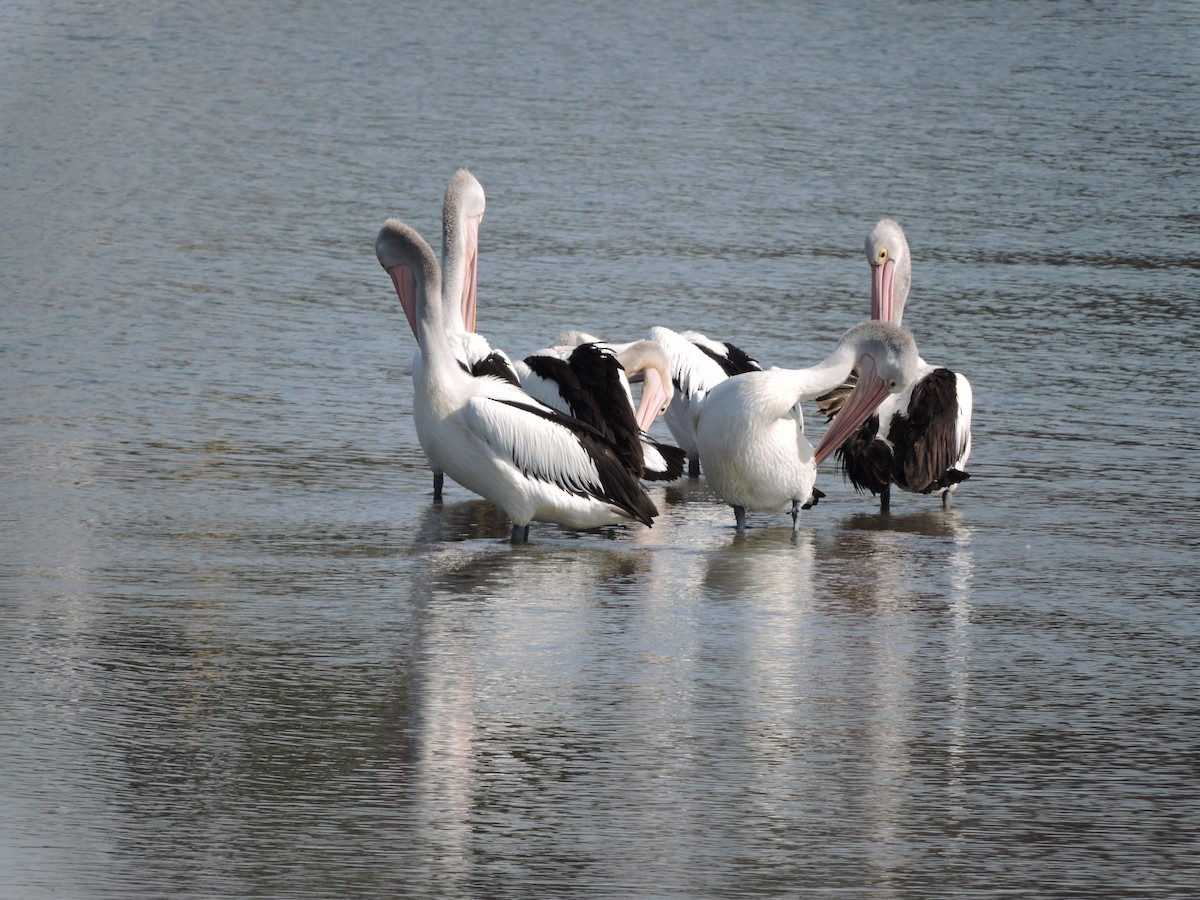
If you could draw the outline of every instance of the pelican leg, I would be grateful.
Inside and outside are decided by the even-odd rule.
[[[700,462],[698,456],[692,456],[688,458],[688,478],[695,479],[699,478],[700,472]]]
[[[791,514],[793,521],[793,531],[797,531],[799,528],[799,521],[802,505],[799,500],[793,499],[792,503]],[[811,504],[806,505],[811,506]]]
[[[512,528],[511,537],[510,541],[512,545],[517,545],[527,543],[529,535],[529,524],[523,526],[514,524]]]
[[[880,512],[889,512],[890,508],[890,485],[886,485],[880,492]]]
[[[440,469],[435,469],[433,473],[433,503],[442,503],[442,495],[444,480],[444,474]]]
[[[948,489],[942,491],[941,497],[943,509],[949,509],[951,505],[950,497],[951,491]]]
[[[738,532],[745,532],[746,528],[746,512],[744,507],[740,506],[734,506],[735,517],[737,529]]]

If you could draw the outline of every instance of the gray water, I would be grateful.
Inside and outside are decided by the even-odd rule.
[[[1194,3],[920,3],[506,4],[17,2],[0,3],[0,892],[2,897],[555,896],[1185,897],[1200,894],[1200,502],[1196,459],[1200,13]],[[704,329],[775,365],[811,365],[870,308],[863,235],[884,214],[905,225],[914,256],[914,287],[905,318],[927,358],[968,374],[976,392],[972,475],[947,511],[933,498],[899,494],[888,516],[827,470],[817,483],[828,495],[793,534],[788,516],[754,515],[744,537],[703,479],[650,489],[662,513],[653,526],[578,534],[535,522],[529,546],[510,548],[503,513],[453,484],[438,507],[411,420],[413,342],[372,246],[382,220],[396,214],[436,241],[446,179],[466,164],[489,192],[482,236],[480,330],[515,356],[572,327],[629,340],[656,324]]]

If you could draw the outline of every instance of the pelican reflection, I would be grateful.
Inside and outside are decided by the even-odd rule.
[[[427,506],[421,513],[421,520],[416,532],[416,541],[422,545],[489,539],[508,539],[510,527],[506,514],[497,505],[479,498]]]
[[[581,747],[599,756],[589,767],[606,763],[611,731],[627,729],[604,718],[634,715],[630,706],[612,704],[625,686],[619,682],[631,665],[621,654],[634,654],[643,607],[636,592],[649,576],[654,553],[631,543],[564,534],[515,548],[504,539],[508,521],[499,517],[478,532],[481,508],[472,504],[446,504],[442,521],[449,534],[466,534],[469,538],[424,547],[409,578],[417,623],[415,644],[401,650],[412,657],[409,706],[413,707],[412,764],[397,776],[404,781],[405,817],[427,857],[440,859],[438,873],[448,894],[468,894],[478,861],[479,833],[498,819],[520,828],[539,828],[536,797],[557,790],[580,766]],[[590,802],[584,795],[576,799],[583,817]]]
[[[973,532],[961,510],[926,510],[902,515],[856,514],[845,518],[821,551],[819,592],[828,596],[832,614],[853,617],[855,640],[838,651],[851,661],[843,689],[859,707],[855,743],[867,766],[860,786],[875,834],[872,846],[885,847],[903,833],[914,798],[904,786],[914,784],[913,771],[927,765],[929,759],[947,759],[950,783],[962,783],[966,805],[964,769],[968,737],[966,726],[971,689]]]
[[[807,530],[794,531],[788,526],[765,527],[735,533],[730,527],[727,544],[709,553],[704,581],[705,589],[728,597],[768,603],[786,603],[807,602],[813,593],[813,573],[815,549],[812,533]]]

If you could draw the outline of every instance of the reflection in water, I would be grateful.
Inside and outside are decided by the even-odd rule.
[[[418,529],[414,536],[415,541],[422,545],[493,538],[507,540],[511,531],[511,523],[503,510],[489,501],[480,498],[462,501],[437,504],[431,502],[422,514]]]
[[[874,702],[864,708],[855,739],[867,764],[860,774],[861,785],[872,799],[863,812],[871,828],[873,864],[883,874],[894,868],[898,859],[889,849],[903,845],[915,788],[925,780],[948,781],[957,808],[966,808],[961,781],[970,698],[972,533],[960,511],[936,509],[900,515],[859,514],[846,517],[827,549],[828,561],[821,566],[836,597],[850,602],[846,610],[860,622],[856,643],[843,648]],[[948,700],[946,721],[924,724],[916,717],[945,696]],[[962,823],[947,822],[951,831]],[[937,761],[945,761],[944,776]]]
[[[504,524],[498,532],[429,548],[412,602],[418,611],[416,665],[408,704],[416,711],[415,750],[411,769],[406,770],[405,840],[420,843],[433,876],[451,893],[469,894],[488,882],[478,851],[482,836],[503,843],[507,835],[544,843],[549,866],[572,845],[554,833],[536,837],[545,826],[540,805],[570,784],[611,763],[606,731],[626,729],[634,708],[619,681],[598,692],[635,636],[641,585],[650,574],[652,553],[593,535],[580,535],[551,528],[539,541],[514,548],[501,539],[508,529]],[[446,521],[466,522],[473,530],[480,504],[471,502],[448,507]],[[599,814],[602,796],[586,795],[577,815]]]
[[[753,528],[738,534],[730,524],[730,535],[723,535],[729,546],[710,552],[707,557],[704,584],[710,591],[747,602],[762,603],[809,603],[813,595],[813,569],[815,553],[813,537],[808,530],[792,530],[790,526]]]
[[[974,663],[972,626],[974,561],[971,546],[971,529],[961,524],[952,530],[953,551],[948,556],[949,597],[951,624],[948,634],[947,659],[950,705],[951,709],[948,746],[951,791],[961,810],[967,808],[967,734],[972,696],[970,674]],[[956,511],[950,511],[946,521],[962,521]]]
[[[892,45],[905,84],[873,91],[874,58],[853,48],[885,44],[895,23],[857,3],[812,5],[815,27],[797,28],[790,4],[690,4],[687,17],[662,4],[630,4],[621,18],[596,5],[505,4],[482,31],[459,15],[383,21],[370,4],[206,4],[95,4],[6,4],[1,108],[28,126],[5,135],[2,230],[0,529],[0,893],[16,897],[481,896],[971,896],[1068,894],[1196,896],[1196,559],[1196,456],[1187,428],[1163,429],[1161,410],[1200,419],[1177,352],[1195,306],[1194,216],[1178,198],[1197,173],[1194,4],[1077,4],[1040,15],[1018,4],[906,4],[906,39]],[[858,241],[877,200],[871,134],[926,123],[889,147],[904,172],[887,201],[929,248],[917,318],[954,329],[918,328],[926,356],[957,360],[978,384],[981,469],[946,515],[935,498],[900,498],[887,518],[867,498],[822,502],[792,536],[785,519],[736,538],[731,513],[701,479],[650,489],[662,513],[654,526],[580,535],[538,525],[531,546],[514,550],[498,509],[456,490],[436,509],[411,417],[413,342],[368,246],[383,215],[426,209],[413,224],[432,235],[449,165],[474,166],[495,200],[487,226],[485,330],[497,346],[531,350],[567,326],[616,335],[637,323],[703,327],[781,365],[807,355],[792,328],[771,327],[779,299],[819,347],[860,317]],[[469,160],[445,158],[466,119],[477,132]],[[388,103],[397,83],[421,87],[421,103]],[[697,185],[680,228],[674,186]],[[1096,472],[1137,472],[1133,489]],[[962,304],[983,283],[990,302]]]
[[[703,478],[686,478],[662,486],[667,506],[713,503],[728,507],[709,486]]]
[[[431,503],[423,509],[414,539],[420,546],[488,539],[509,541],[512,522],[498,506],[481,498],[439,504]],[[633,538],[643,525],[615,525],[584,531],[562,528],[551,523],[537,522],[532,525],[530,541],[544,545],[576,544],[591,541],[621,541]]]
[[[857,607],[868,609],[916,603],[923,594],[931,594],[933,587],[948,584],[948,570],[940,563],[970,555],[970,532],[961,511],[936,509],[906,514],[852,514],[840,522],[837,530],[821,549],[828,561],[821,564],[841,595]]]
[[[841,527],[849,531],[873,531],[936,536],[954,536],[966,531],[962,512],[958,508],[944,509],[939,507],[910,513],[859,513],[848,516]]]
[[[723,546],[727,532],[732,530],[733,518],[730,508],[715,494],[704,479],[685,479],[676,482],[650,487],[650,495],[662,513],[654,526],[639,537],[640,542],[650,546],[700,548],[708,549]]]
[[[703,583],[704,591],[696,632],[696,662],[687,677],[690,704],[690,745],[698,766],[687,776],[701,785],[735,785],[740,798],[713,806],[711,820],[714,837],[709,849],[722,866],[734,865],[739,856],[755,855],[757,840],[740,828],[745,821],[776,832],[776,850],[783,851],[798,838],[797,798],[823,790],[811,761],[821,755],[819,684],[822,679],[821,619],[816,585],[816,545],[810,530],[793,531],[790,526],[756,527],[738,535],[731,522],[719,531],[724,543],[706,554]]]

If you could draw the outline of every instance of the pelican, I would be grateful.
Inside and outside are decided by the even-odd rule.
[[[486,204],[484,190],[476,178],[464,167],[452,174],[445,193],[443,207],[441,271],[444,277],[442,289],[446,334],[463,368],[475,376],[492,375],[517,385],[518,379],[511,360],[503,351],[493,349],[484,336],[476,333],[478,245],[479,227]],[[417,318],[411,299],[401,302],[413,333],[417,337]]]
[[[414,387],[414,420],[422,447],[433,464],[465,487],[501,506],[512,521],[511,543],[526,543],[531,520],[554,522],[572,528],[586,529],[630,521],[651,525],[658,511],[633,473],[626,469],[604,436],[593,428],[540,403],[519,387],[492,376],[476,377],[463,368],[455,335],[448,333],[446,308],[456,300],[441,290],[441,272],[430,247],[411,227],[389,218],[376,239],[376,253],[406,308],[411,306],[422,356]],[[475,252],[475,237],[483,206],[466,206],[465,248],[468,260]]]
[[[843,335],[832,354],[816,366],[803,369],[776,368],[742,374],[722,381],[696,403],[696,440],[708,482],[734,510],[738,532],[746,530],[746,509],[769,511],[791,510],[794,528],[798,527],[800,510],[811,506],[819,495],[814,493],[817,465],[857,429],[888,395],[901,392],[916,375],[919,358],[915,343],[908,333],[889,323],[871,321],[858,324]],[[815,451],[804,436],[802,401],[812,400],[843,383],[856,366],[860,374],[855,387]]]
[[[573,331],[558,337],[552,345],[514,363],[522,386],[539,401],[584,421],[608,435],[626,459],[628,467],[647,481],[673,481],[682,475],[686,455],[680,449],[653,439],[647,432],[656,417],[667,407],[671,399],[666,387],[670,382],[667,356],[658,344],[648,340],[613,345],[585,332]],[[641,400],[635,408],[629,381],[642,381]]]
[[[479,253],[479,227],[486,202],[482,185],[467,169],[458,169],[450,178],[442,205],[442,257],[441,270],[445,277],[442,287],[443,306],[446,311],[446,334],[461,366],[474,376],[492,375],[514,384],[519,383],[512,361],[503,350],[493,350],[485,337],[475,331]],[[417,315],[411,296],[406,300],[402,297],[400,302],[414,337],[417,337]],[[433,501],[439,504],[442,499],[443,472],[431,463],[433,470]],[[419,350],[413,360],[413,383],[420,377],[421,355]],[[397,295],[401,287],[395,285]]]
[[[700,472],[700,455],[698,451],[692,405],[696,397],[701,396],[729,377],[763,369],[759,362],[732,344],[713,340],[695,331],[677,332],[657,325],[649,330],[649,338],[660,345],[668,357],[674,391],[672,400],[663,417],[676,442],[687,453],[689,477],[696,478]]]
[[[887,398],[855,434],[848,438],[837,453],[845,476],[857,490],[880,495],[881,511],[889,511],[891,484],[910,492],[928,494],[940,490],[944,508],[949,505],[951,492],[970,475],[964,470],[971,451],[972,388],[964,375],[919,360],[917,378],[905,391]],[[903,229],[894,220],[884,218],[875,225],[865,240],[865,252],[872,271],[872,318],[899,325],[911,283],[911,257]],[[839,393],[835,392],[817,400],[828,416],[838,415]]]

